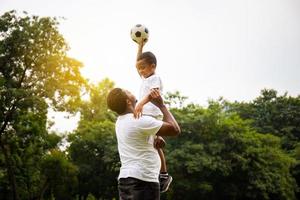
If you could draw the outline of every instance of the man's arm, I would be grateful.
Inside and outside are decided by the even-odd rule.
[[[159,91],[155,90],[154,90],[150,93],[149,97],[152,103],[158,107],[161,111],[163,114],[163,124],[162,126],[157,133],[157,135],[162,136],[175,136],[179,135],[181,131],[179,126],[177,122],[172,114],[167,108],[163,102],[162,98],[160,95]]]
[[[158,131],[157,135],[162,136],[175,136],[179,135],[181,131],[179,126],[177,122],[171,112],[167,109],[165,105],[164,105],[160,107],[161,112],[162,112],[164,117],[163,118],[163,124],[159,131]]]

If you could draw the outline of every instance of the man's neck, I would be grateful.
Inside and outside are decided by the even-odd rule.
[[[133,109],[129,108],[125,109],[127,110],[121,115],[125,115],[128,114],[133,113]]]

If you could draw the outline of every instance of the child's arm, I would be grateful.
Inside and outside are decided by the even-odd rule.
[[[136,61],[138,61],[138,59],[142,53],[143,52],[143,48],[145,43],[143,41],[140,43],[138,43],[138,49]],[[141,78],[142,76],[139,71],[138,69],[137,71],[140,76]]]
[[[138,43],[138,47],[137,58],[136,60],[138,61],[138,59],[142,53],[143,52],[143,48],[145,43],[143,41],[140,43]]]
[[[134,117],[137,118],[141,117],[143,108],[143,106],[149,102],[150,102],[150,97],[151,96],[147,95],[135,106],[134,115]],[[151,88],[151,92],[153,90],[157,90],[159,93],[159,88],[153,88],[152,90]]]

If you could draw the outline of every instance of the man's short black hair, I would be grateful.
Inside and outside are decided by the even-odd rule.
[[[121,114],[123,114],[126,110],[127,104],[126,99],[127,101],[127,95],[124,90],[123,90],[120,88],[113,88],[109,93],[107,97],[107,104],[108,108],[120,115]]]
[[[147,51],[149,52],[144,52],[139,56],[137,60],[139,61],[140,60],[144,60],[149,64],[155,64],[155,66],[157,65],[157,61],[155,55],[151,52]]]

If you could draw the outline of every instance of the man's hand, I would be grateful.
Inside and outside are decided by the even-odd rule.
[[[154,104],[155,106],[160,107],[164,106],[164,103],[162,98],[160,94],[160,92],[158,88],[153,88],[155,89],[151,89],[151,91],[149,95],[150,102]]]
[[[135,108],[134,113],[134,117],[136,118],[140,118],[142,115],[143,105],[140,103],[138,103]]]
[[[164,139],[160,136],[156,136],[156,138],[154,140],[154,148],[158,149],[159,148],[163,148],[164,147],[166,143]]]

